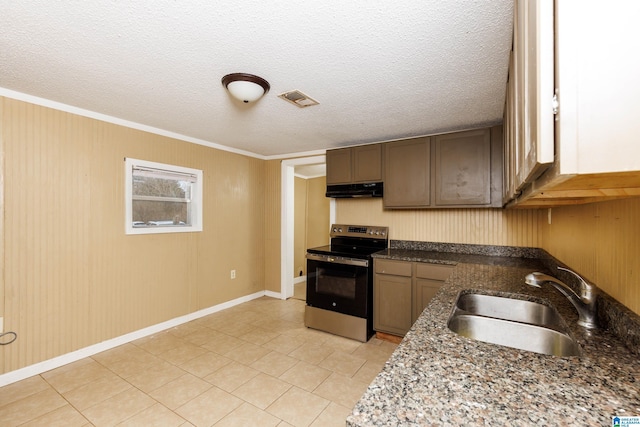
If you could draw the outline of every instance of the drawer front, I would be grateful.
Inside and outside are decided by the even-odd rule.
[[[374,262],[375,273],[401,276],[412,277],[412,263],[408,262],[382,259],[376,259]]]
[[[424,278],[445,281],[450,276],[453,270],[454,266],[450,265],[443,265],[424,263],[416,263],[416,277],[420,278]]]

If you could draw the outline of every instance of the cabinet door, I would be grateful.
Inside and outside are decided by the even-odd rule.
[[[368,145],[356,147],[353,147],[352,151],[353,161],[353,183],[370,182],[380,182],[382,179],[382,144],[374,144],[372,145]]]
[[[416,271],[415,275],[417,278],[421,278],[433,280],[437,280],[443,282],[447,280],[450,276],[455,266],[454,265],[442,264],[420,263],[416,263]]]
[[[427,279],[422,279],[416,278],[413,291],[412,324],[413,324],[424,310],[434,296],[439,290],[444,282],[442,281]]]
[[[507,197],[512,197],[549,167],[554,160],[554,118],[553,111],[554,81],[554,13],[552,1],[536,0],[517,0],[514,5],[514,27],[512,61],[510,65],[507,98],[504,121],[509,130],[504,134],[511,167],[508,185]]]
[[[375,273],[377,273],[397,276],[401,276],[412,277],[412,265],[410,262],[394,260],[384,259],[376,259],[374,262]]]
[[[444,283],[450,276],[454,268],[454,265],[445,265],[425,263],[415,263],[415,276],[413,288],[412,322],[415,322],[425,308]]]
[[[476,205],[489,205],[491,201],[491,129],[481,129],[472,131],[447,134],[435,137],[434,146],[435,167],[434,172],[435,206]]]
[[[326,153],[326,181],[327,185],[340,184],[348,184],[352,182],[352,161],[351,157],[352,153],[350,148],[343,148],[345,149],[328,150]]]
[[[604,5],[599,2],[571,2],[556,1],[556,33],[556,86],[559,91],[559,111],[556,132],[560,174],[599,174],[613,172],[631,172],[631,176],[624,174],[617,178],[616,188],[637,188],[637,178],[640,167],[640,126],[638,101],[640,97],[639,75],[640,27],[637,20],[640,15],[640,2],[634,1],[608,3]],[[605,177],[596,188],[611,188],[612,182]],[[584,189],[594,189],[593,181]],[[597,23],[597,31],[588,23]]]
[[[523,87],[525,104],[524,121],[521,167],[518,178],[518,182],[527,182],[541,173],[554,159],[554,117],[552,108],[554,92],[554,17],[553,2],[549,1],[538,0],[536,1],[519,1],[517,5],[518,13],[526,15],[521,19],[525,26],[519,30],[524,36],[520,48],[524,51],[523,78]]]
[[[518,194],[517,189],[516,140],[517,123],[515,117],[515,85],[514,62],[514,54],[512,50],[510,57],[509,69],[506,90],[503,123],[503,161],[504,165],[503,172],[503,195],[502,199],[504,204],[515,198]]]
[[[396,276],[379,274],[375,274],[374,279],[374,309],[373,314],[374,330],[388,333],[400,336],[404,336],[410,328],[412,324],[412,277]]]
[[[430,206],[430,137],[425,137],[403,141],[394,142],[385,144],[385,170],[384,193],[383,199],[385,207],[419,207]]]

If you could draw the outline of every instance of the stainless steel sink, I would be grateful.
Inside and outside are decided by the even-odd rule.
[[[479,341],[545,354],[563,357],[581,355],[581,349],[579,345],[569,334],[556,310],[543,304],[512,298],[491,296],[475,293],[464,293],[459,295],[447,325],[450,330],[462,336]]]
[[[562,323],[561,318],[555,309],[546,305],[534,302],[511,298],[486,295],[475,293],[467,293],[459,296],[456,303],[457,308],[470,314],[544,326],[560,327]]]

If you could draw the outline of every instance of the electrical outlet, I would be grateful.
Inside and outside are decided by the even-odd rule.
[[[231,279],[235,279],[236,277],[236,270],[234,269],[235,270],[231,270],[230,277]]]

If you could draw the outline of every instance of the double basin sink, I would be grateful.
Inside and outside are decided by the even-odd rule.
[[[515,298],[488,295],[464,291],[459,294],[447,325],[450,330],[462,336],[476,340],[539,353],[549,355],[564,357],[581,355],[581,349],[579,345],[570,335],[561,317],[554,308],[544,304]]]

